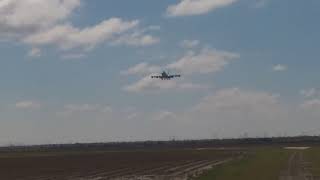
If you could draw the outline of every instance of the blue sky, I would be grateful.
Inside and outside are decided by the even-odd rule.
[[[304,2],[296,0],[166,0],[157,1],[143,0],[130,1],[126,0],[111,0],[107,1],[93,0],[39,0],[33,1],[1,0],[0,5],[0,49],[2,57],[0,63],[0,144],[4,145],[12,143],[32,144],[47,143],[130,140],[167,139],[174,136],[181,139],[188,138],[209,138],[213,135],[221,137],[237,137],[247,132],[251,136],[288,134],[295,135],[305,132],[320,133],[312,127],[319,126],[320,93],[318,63],[319,36],[320,26],[317,20],[320,15],[320,2],[316,0]],[[151,80],[150,75],[163,70],[182,74],[182,78],[171,81]]]

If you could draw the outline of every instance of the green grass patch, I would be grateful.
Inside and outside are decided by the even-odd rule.
[[[249,152],[248,156],[239,160],[228,163],[214,168],[201,176],[196,180],[278,180],[280,174],[282,170],[286,167],[288,159],[290,152],[279,148],[267,148],[265,149],[259,149],[255,151]]]
[[[320,147],[313,147],[304,151],[304,156],[306,159],[306,161],[312,163],[309,165],[311,168],[311,173],[316,176],[320,176]]]

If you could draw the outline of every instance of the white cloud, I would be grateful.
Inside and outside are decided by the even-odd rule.
[[[170,90],[205,90],[209,88],[207,85],[200,84],[196,84],[191,82],[184,82],[183,78],[170,80],[171,81],[164,81],[157,79],[153,79],[149,77],[153,74],[156,75],[155,73],[160,71],[162,69],[172,69],[178,72],[182,73],[182,76],[187,75],[198,73],[199,74],[214,73],[222,70],[230,61],[239,57],[239,55],[231,52],[214,50],[204,49],[197,53],[191,51],[176,61],[165,66],[150,65],[144,62],[136,65],[132,67],[125,71],[122,71],[121,74],[126,75],[149,75],[132,84],[125,87],[124,90],[131,92],[156,92]]]
[[[64,109],[68,111],[91,111],[96,110],[98,106],[97,105],[83,104],[67,104],[69,105],[65,105]]]
[[[184,127],[191,130],[193,125],[193,132],[198,132],[200,135],[208,137],[214,131],[224,137],[237,137],[241,134],[247,132],[251,136],[261,136],[265,132],[276,134],[290,128],[291,132],[298,128],[292,128],[292,124],[294,124],[295,120],[288,117],[291,113],[288,113],[288,106],[281,103],[279,95],[261,91],[245,90],[237,88],[220,89],[204,98],[190,110],[188,110],[182,115],[178,117],[180,120],[184,119],[184,121],[188,122],[188,127]],[[287,124],[290,120],[292,120],[291,124]]]
[[[81,59],[86,57],[86,54],[82,53],[68,53],[70,54],[66,54],[62,55],[63,60],[64,59],[69,60]]]
[[[138,113],[134,112],[130,114],[127,116],[128,121],[129,120],[131,120],[136,118],[140,115]]]
[[[199,84],[196,84],[188,82],[189,83],[179,81],[177,80],[165,80],[153,79],[149,76],[147,76],[142,79],[132,84],[125,87],[124,89],[125,91],[138,93],[143,92],[160,92],[170,90],[205,90],[209,88],[208,86]]]
[[[68,104],[64,106],[64,112],[67,113],[91,112],[111,112],[112,110],[112,108],[108,106],[104,106],[99,104]]]
[[[177,85],[178,89],[183,90],[206,90],[210,88],[209,86],[202,84],[197,84],[189,82],[183,82]]]
[[[217,92],[214,95],[208,96],[202,100],[203,101],[194,108],[201,111],[211,111],[212,109],[225,111],[241,109],[246,110],[254,109],[257,107],[265,106],[266,108],[277,104],[278,102],[277,97],[278,99],[278,95],[276,95],[264,92],[246,91],[236,88],[233,88],[229,89],[224,89]],[[267,109],[263,109],[267,111],[269,110]]]
[[[198,40],[184,40],[180,43],[181,47],[186,48],[193,48],[199,45],[200,43],[200,41]]]
[[[91,105],[93,104],[67,104],[69,105],[65,105],[64,109],[67,111],[75,112],[76,111],[82,112],[85,111],[95,111],[100,108],[100,105],[95,105],[97,104]]]
[[[152,25],[150,26],[149,26],[145,29],[148,30],[153,30],[151,31],[155,30],[159,30],[162,28],[160,26],[156,25]]]
[[[121,45],[138,46],[147,46],[159,43],[160,41],[160,39],[151,35],[145,35],[139,32],[135,32],[130,34],[122,36],[121,36],[112,43],[115,45]]]
[[[156,26],[140,27],[138,20],[125,20],[115,17],[105,20],[98,24],[82,28],[74,27],[70,21],[72,13],[81,5],[81,0],[2,0],[0,3],[0,38],[24,43],[33,47],[39,47],[46,46],[57,47],[63,50],[68,50],[76,48],[83,50],[90,50],[100,44],[105,43],[134,46],[148,46],[159,42],[160,39],[151,35],[146,32],[158,29]],[[38,54],[30,52],[29,54]]]
[[[237,137],[246,132],[250,137],[263,136],[267,133],[271,135],[279,135],[279,133],[288,133],[288,135],[298,134],[302,129],[308,129],[308,125],[301,121],[303,117],[311,124],[318,124],[311,121],[313,121],[307,113],[303,113],[294,107],[281,101],[281,97],[277,94],[263,91],[247,90],[236,88],[229,88],[216,90],[195,104],[190,104],[191,107],[186,108],[181,111],[171,109],[170,111],[158,111],[151,113],[140,113],[139,118],[145,129],[151,128],[153,131],[143,135],[149,137],[160,138],[174,136],[178,139],[185,139],[190,138],[194,139],[201,138],[208,138],[212,137],[212,133],[218,134],[219,137]]]
[[[33,48],[28,52],[28,56],[33,57],[40,57],[41,55],[41,50],[38,48]]]
[[[80,47],[80,48],[91,49],[95,47],[96,45],[101,43],[107,40],[110,40],[116,36],[131,29],[135,27],[140,23],[136,20],[132,21],[125,21],[119,18],[110,18],[112,19],[106,20],[95,26],[82,29],[75,28],[71,25],[59,25],[47,31],[36,33],[26,37],[23,41],[28,44],[35,45],[56,45],[63,49],[70,49]]]
[[[149,65],[149,64],[145,62],[141,62],[143,63],[140,63],[132,67],[131,67],[127,70],[121,72],[121,74],[126,75],[148,75],[154,73],[159,72],[161,71],[161,67],[159,66]]]
[[[307,98],[313,97],[319,95],[320,95],[320,91],[319,93],[318,90],[314,88],[309,88],[311,89],[307,89],[301,90],[300,94],[301,92],[301,96],[302,95]]]
[[[38,102],[34,101],[20,101],[16,103],[15,106],[17,109],[37,109],[41,108],[42,105]]]
[[[205,14],[216,9],[228,6],[238,1],[236,0],[181,0],[181,2],[175,5],[172,5],[167,8],[167,15],[170,16],[185,16],[198,15]]]
[[[274,65],[272,69],[274,70],[272,71],[278,71],[278,72],[282,71],[286,71],[288,69],[286,65],[278,64],[276,65]]]
[[[209,50],[205,49],[201,51],[201,52],[197,54],[191,51],[183,57],[175,62],[172,63],[166,66],[169,67],[167,68],[174,69],[183,73],[184,74],[201,73],[201,74],[218,72],[218,71],[222,70],[225,66],[229,64],[230,61],[239,57],[239,55],[234,53],[223,51],[213,50]]]
[[[240,57],[240,55],[235,53],[224,51],[206,49],[202,49],[200,52],[196,53],[194,51],[190,51],[183,56],[179,59],[171,63],[164,66],[156,65],[150,65],[145,62],[140,63],[132,67],[127,70],[121,72],[121,74],[128,75],[142,75],[154,73],[161,71],[161,69],[172,69],[183,73],[183,75],[197,73],[201,74],[214,73],[222,70],[226,66],[228,65],[230,61],[236,59]]]
[[[301,107],[306,110],[315,110],[319,111],[320,109],[320,99],[312,99],[310,100],[305,101],[302,105],[301,103]]]
[[[161,111],[153,114],[153,119],[157,121],[165,120],[168,119],[175,118],[175,116],[176,116],[174,112],[168,111]]]
[[[80,0],[22,0],[2,0],[0,3],[0,33],[3,35],[12,35],[17,36],[36,31],[37,30],[50,27],[61,21],[66,20],[75,9],[80,6]]]
[[[153,79],[149,76],[147,76],[137,82],[125,87],[124,90],[125,90],[129,92],[134,92],[151,91],[156,91],[168,89],[172,89],[176,87],[176,82],[174,81],[164,81]]]
[[[254,2],[253,7],[256,8],[261,8],[265,7],[268,3],[268,0],[256,0],[256,2]]]
[[[113,109],[107,106],[98,104],[76,104],[66,105],[62,110],[72,112],[61,116],[52,116],[52,112],[45,111],[32,116],[30,121],[15,120],[16,116],[7,121],[10,124],[2,124],[0,134],[4,137],[11,136],[13,132],[20,132],[25,129],[26,133],[16,134],[17,140],[28,143],[47,143],[50,139],[50,142],[80,142],[88,141],[92,142],[109,141],[142,140],[151,140],[168,139],[174,137],[178,139],[188,139],[211,138],[213,133],[217,137],[225,138],[232,137],[238,137],[245,133],[250,137],[264,136],[266,134],[273,136],[281,135],[285,134],[289,136],[294,135],[298,135],[302,132],[307,132],[304,134],[318,134],[319,128],[316,132],[314,127],[319,127],[320,107],[320,100],[316,98],[305,102],[304,105],[296,104],[287,104],[279,95],[265,91],[253,90],[246,90],[238,88],[229,88],[225,89],[217,89],[202,99],[195,103],[188,104],[186,108],[178,109],[173,108],[157,110],[152,108],[145,112],[135,108],[126,109],[125,107]],[[24,112],[20,111],[16,115],[28,118]],[[32,135],[26,132],[33,130]],[[24,108],[30,105],[23,105]],[[21,123],[24,125],[21,130]],[[49,121],[40,121],[44,119]]]

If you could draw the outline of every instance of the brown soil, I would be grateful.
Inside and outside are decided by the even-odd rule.
[[[216,150],[205,150],[201,151],[191,150],[173,150],[171,151],[145,151],[123,152],[99,152],[67,153],[32,153],[0,154],[0,179],[9,180],[73,180],[108,179],[114,179],[125,176],[136,175],[168,175],[176,173],[180,174],[186,169],[193,170],[193,167],[200,168],[234,156],[238,156],[237,152],[220,151]]]

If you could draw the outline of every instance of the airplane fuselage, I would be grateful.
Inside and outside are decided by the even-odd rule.
[[[151,78],[158,78],[162,80],[169,80],[176,77],[180,77],[182,75],[168,75],[168,73],[167,73],[164,71],[163,71],[160,76],[151,76]]]
[[[169,75],[165,72],[163,71],[161,75],[161,79],[170,79]]]

